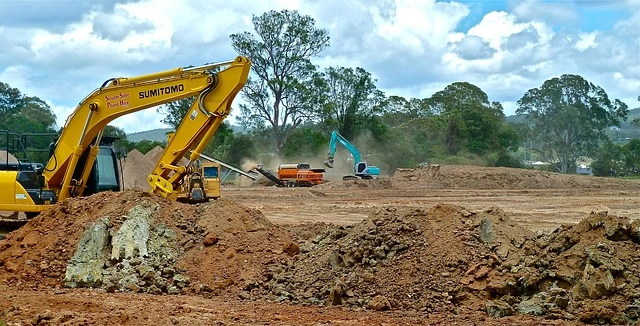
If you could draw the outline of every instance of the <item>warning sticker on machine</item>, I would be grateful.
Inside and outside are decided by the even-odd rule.
[[[26,199],[27,197],[27,195],[25,194],[16,194],[15,198],[18,199]]]

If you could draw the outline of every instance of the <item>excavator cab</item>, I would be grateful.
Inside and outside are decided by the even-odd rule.
[[[87,196],[104,191],[121,191],[120,169],[115,148],[113,144],[118,138],[103,136],[100,142],[98,153],[94,162],[93,167],[86,182],[86,186],[83,195]],[[87,158],[88,150],[79,160],[80,164],[77,166],[83,166]],[[81,174],[82,170],[79,167],[74,174],[74,178],[81,179]]]
[[[25,205],[32,207],[34,205],[55,204],[57,200],[55,192],[43,188],[44,182],[42,174],[43,170],[43,164],[31,162],[25,145],[19,134],[0,129],[0,189],[4,189],[0,194],[0,202],[7,203],[18,206]],[[38,210],[33,210],[23,209],[27,217],[32,217],[38,214]],[[16,219],[19,215],[15,214]]]

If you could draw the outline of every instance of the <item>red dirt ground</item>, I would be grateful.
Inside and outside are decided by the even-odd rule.
[[[638,291],[640,226],[638,222],[640,183],[582,176],[568,176],[529,170],[442,166],[436,171],[427,168],[398,171],[391,177],[368,181],[336,181],[312,188],[247,187],[223,189],[223,198],[203,205],[184,205],[135,190],[68,200],[48,210],[0,242],[0,321],[10,325],[114,325],[218,325],[287,325],[358,324],[387,325],[408,324],[559,325],[589,323],[621,323],[637,321]],[[176,236],[165,244],[180,254],[171,269],[185,274],[189,280],[175,295],[146,293],[150,288],[141,277],[136,292],[106,289],[103,285],[93,289],[65,288],[65,271],[88,225],[108,215],[112,231],[121,226],[131,208],[141,205],[158,205],[152,214],[152,225],[166,225]]]

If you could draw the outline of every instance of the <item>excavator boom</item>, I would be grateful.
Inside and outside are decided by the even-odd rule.
[[[334,160],[337,144],[339,143],[345,147],[350,152],[353,157],[354,161],[353,171],[355,176],[346,176],[342,179],[350,179],[357,178],[370,179],[380,174],[380,168],[373,166],[368,166],[366,162],[362,161],[360,153],[354,145],[336,131],[333,131],[330,140],[328,158],[323,162],[327,167],[332,168],[334,167]]]
[[[232,101],[247,81],[250,68],[250,60],[239,55],[235,60],[192,67],[183,67],[136,77],[110,79],[80,102],[77,108],[67,119],[60,135],[54,145],[51,157],[39,179],[40,197],[44,192],[48,196],[45,201],[27,194],[26,186],[16,183],[14,194],[0,197],[0,210],[37,212],[46,209],[52,204],[70,197],[83,195],[87,180],[96,160],[104,127],[118,117],[188,97],[197,96],[197,100],[184,118],[176,133],[150,177],[153,191],[171,197],[174,192],[168,182],[175,184],[184,173],[185,167],[177,167],[175,163],[190,150],[194,151],[190,160],[195,160],[223,120],[229,113]],[[3,183],[12,178],[17,181],[18,176],[8,175],[0,178]]]
[[[330,139],[329,148],[328,161],[330,161],[331,165],[333,164],[333,159],[335,155],[336,148],[338,141],[342,145],[351,153],[353,157],[355,162],[360,162],[361,157],[359,152],[356,147],[340,134],[336,131],[333,131]],[[328,167],[334,167],[330,166]]]
[[[207,144],[231,110],[231,104],[236,95],[242,88],[247,80],[250,68],[250,64],[247,58],[239,57],[229,67],[218,73],[215,83],[208,89],[200,93],[197,99],[193,104],[169,141],[160,159],[148,179],[152,192],[171,198],[177,198],[178,192],[177,187],[187,173],[193,168],[192,164],[197,160]],[[176,166],[177,162],[188,154],[189,164],[185,167]]]

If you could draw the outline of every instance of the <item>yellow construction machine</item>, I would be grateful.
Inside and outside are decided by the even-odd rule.
[[[197,203],[207,201],[210,199],[216,199],[220,197],[220,164],[206,161],[203,163],[196,163],[196,169],[191,173],[186,175],[178,193],[177,200],[182,202],[193,203]]]
[[[204,185],[196,181],[199,176],[206,177],[209,169],[197,166],[198,157],[220,125],[230,112],[233,99],[246,83],[250,69],[250,60],[242,55],[231,61],[179,68],[135,77],[110,79],[84,99],[67,119],[60,135],[52,147],[50,159],[43,169],[23,168],[0,171],[0,211],[24,212],[31,216],[49,208],[55,203],[71,197],[87,195],[87,185],[98,157],[103,130],[108,123],[121,116],[177,100],[195,96],[196,99],[169,141],[162,155],[148,179],[152,192],[176,200],[181,196],[187,201],[196,201],[199,194],[187,185]],[[184,157],[188,158],[188,163],[182,165],[178,162]]]
[[[188,172],[176,188],[177,194],[176,199],[181,202],[192,203],[198,203],[207,201],[210,199],[216,199],[220,197],[220,183],[221,185],[220,170],[221,166],[219,163],[206,160],[204,162],[199,158],[194,161],[190,162]],[[170,143],[175,135],[175,131],[168,134],[168,143]],[[208,156],[201,154],[204,158]]]

